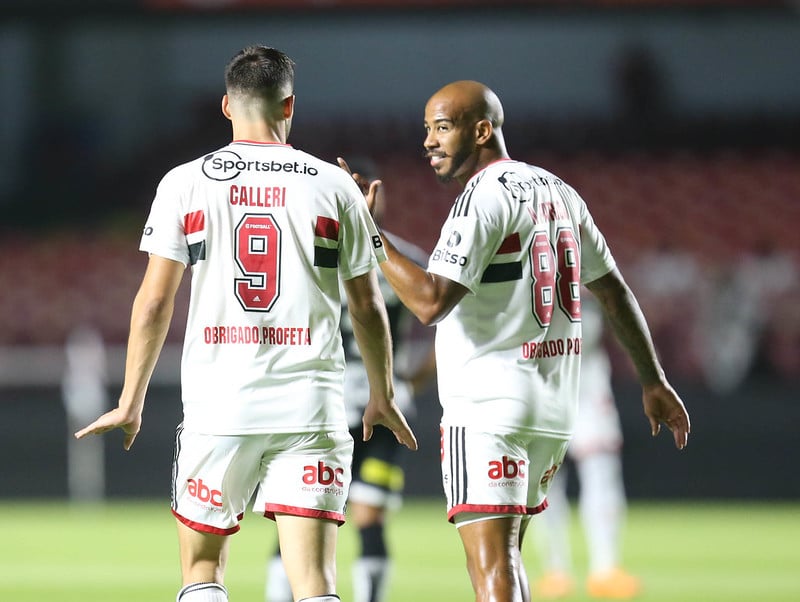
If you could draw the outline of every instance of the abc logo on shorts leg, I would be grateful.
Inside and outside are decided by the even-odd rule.
[[[190,496],[201,502],[210,504],[211,506],[218,507],[222,507],[223,495],[220,490],[211,488],[204,483],[202,479],[198,478],[199,479],[188,479],[187,484],[187,491]]]

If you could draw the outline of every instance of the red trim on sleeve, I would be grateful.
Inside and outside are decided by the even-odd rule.
[[[205,228],[205,218],[203,210],[200,210],[184,215],[184,232],[186,235],[201,231]]]
[[[515,232],[510,235],[504,239],[496,253],[499,254],[505,254],[516,253],[521,251],[521,244],[519,232]]]
[[[332,240],[338,240],[339,232],[339,222],[331,218],[322,216],[317,216],[317,219],[315,227],[315,235],[321,237]]]

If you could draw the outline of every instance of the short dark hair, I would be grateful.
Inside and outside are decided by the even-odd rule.
[[[262,45],[253,45],[242,49],[230,60],[225,70],[225,83],[227,92],[238,92],[248,94],[275,96],[279,94],[292,94],[294,87],[294,69],[295,63],[284,53],[276,49]],[[282,100],[283,96],[275,99]]]

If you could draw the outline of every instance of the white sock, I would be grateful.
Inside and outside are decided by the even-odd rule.
[[[297,602],[341,602],[338,595],[331,594],[331,595],[316,596],[302,599]]]
[[[287,575],[280,556],[273,556],[268,563],[266,585],[266,602],[293,602],[293,596]]]
[[[388,581],[390,565],[388,558],[382,557],[359,557],[355,562],[352,569],[353,579],[354,602],[382,602],[385,598]]]
[[[211,582],[204,582],[202,583],[195,583],[189,584],[182,588],[177,595],[176,602],[228,602],[228,597],[226,588],[220,584]]]
[[[620,551],[620,537],[626,510],[626,500],[622,472],[622,463],[618,454],[609,452],[591,455],[578,463],[580,487],[580,512],[587,543],[590,573],[600,573],[608,571],[619,565]]]

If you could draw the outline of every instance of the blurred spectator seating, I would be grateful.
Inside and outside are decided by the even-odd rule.
[[[731,316],[722,311],[725,293],[750,304],[755,330],[737,344],[753,345],[754,357],[739,359],[747,370],[765,360],[770,370],[790,378],[800,378],[800,308],[797,278],[800,239],[794,231],[800,220],[800,153],[748,150],[707,153],[674,151],[609,154],[593,152],[563,154],[532,152],[517,157],[548,169],[574,186],[587,202],[645,310],[668,368],[688,378],[708,378],[709,350],[734,343],[722,336]],[[82,232],[34,233],[2,236],[0,252],[0,345],[63,344],[73,324],[92,324],[100,330],[108,343],[123,343],[127,335],[130,306],[147,260],[138,250],[138,230],[127,233]],[[387,193],[386,227],[429,250],[435,245],[439,227],[459,189],[456,185],[439,185],[424,158],[386,148],[376,156]],[[185,303],[179,302],[169,340],[179,342],[185,319]],[[727,317],[712,324],[716,315]],[[189,294],[186,281],[181,293]]]

